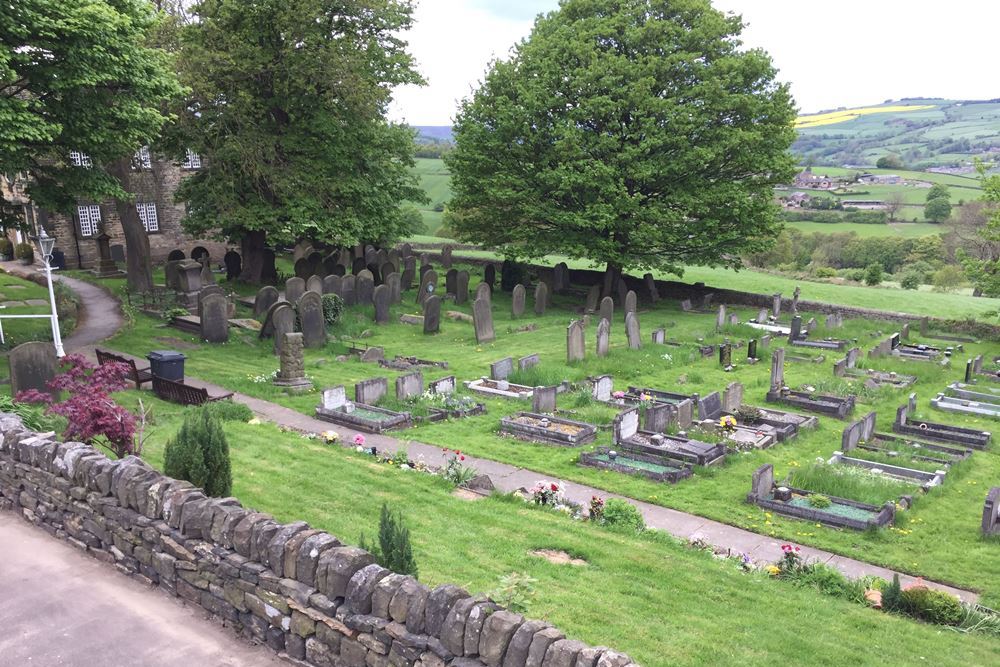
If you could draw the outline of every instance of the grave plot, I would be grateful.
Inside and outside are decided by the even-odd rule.
[[[440,362],[420,359],[412,356],[407,356],[397,355],[391,360],[384,359],[379,361],[380,366],[396,370],[405,371],[423,368],[437,368],[446,369],[449,367],[448,362]]]
[[[1000,370],[986,371],[983,370],[983,356],[981,353],[966,364],[965,383],[976,383],[981,380],[996,383],[1000,383]]]
[[[887,526],[895,519],[895,502],[888,501],[880,506],[857,502],[852,500],[818,494],[802,489],[775,485],[773,464],[764,464],[753,473],[751,490],[747,497],[747,502],[778,514],[820,523],[830,526],[862,530]]]
[[[1000,388],[995,388],[985,385],[979,385],[954,382],[948,386],[945,393],[949,395],[968,400],[979,401],[994,403],[1000,403]]]
[[[658,456],[668,459],[703,466],[715,465],[724,462],[726,454],[726,446],[716,443],[707,443],[689,438],[683,431],[673,435],[652,430],[639,430],[639,408],[633,408],[619,414],[613,421],[613,442],[616,448],[624,452]],[[651,426],[647,419],[647,429]]]
[[[479,379],[471,381],[464,381],[464,386],[471,391],[487,396],[526,400],[532,397],[534,389],[528,386],[515,384],[505,380],[493,380],[485,376]]]
[[[397,412],[366,403],[364,400],[375,402],[385,394],[387,384],[385,378],[378,378],[358,383],[355,387],[356,399],[365,399],[351,402],[346,399],[346,392],[343,385],[324,390],[321,404],[315,409],[315,414],[318,419],[372,433],[381,433],[388,430],[412,427],[412,415],[407,412]]]
[[[889,434],[877,433],[876,428],[876,413],[872,412],[847,427],[843,430],[840,452],[849,457],[866,461],[872,464],[902,467],[932,473],[948,468],[969,458],[973,454],[973,449],[953,447],[899,437]]]
[[[778,442],[782,442],[797,435],[801,428],[814,428],[818,423],[818,419],[813,416],[801,415],[796,413],[749,405],[743,403],[743,387],[741,383],[733,382],[728,385],[723,393],[722,403],[725,413],[736,418],[737,423],[749,427],[768,426],[772,428]]]
[[[773,351],[770,388],[766,395],[766,401],[773,403],[779,403],[808,411],[832,416],[843,419],[854,410],[855,400],[854,395],[843,397],[834,395],[792,390],[784,384],[784,364],[785,352],[783,348],[779,348]]]
[[[718,392],[712,392],[704,397],[700,397],[697,404],[700,423],[700,428],[713,431],[718,435],[727,439],[727,448],[738,451],[769,448],[778,441],[777,430],[769,425],[761,423],[750,425],[740,422],[736,414],[724,409],[723,401]],[[741,399],[742,387],[736,388],[737,383],[732,383],[727,389],[730,393],[726,396],[735,402],[737,393]]]
[[[500,424],[500,432],[505,433],[522,440],[547,444],[575,447],[591,442],[596,438],[597,427],[591,424],[539,413],[525,412],[519,412],[512,415],[503,417]]]
[[[897,332],[880,342],[869,351],[869,358],[877,358],[890,355],[907,360],[930,361],[936,361],[943,356],[949,359],[955,350],[962,351],[962,346],[944,348],[923,344],[902,343],[901,335]]]
[[[822,340],[810,340],[807,338],[815,324],[815,319],[810,320],[810,326],[803,330],[801,316],[796,315],[792,321],[788,337],[789,344],[793,346],[804,347],[828,350],[842,350],[846,348],[847,342],[843,340],[830,338]]]
[[[1000,536],[1000,487],[994,487],[988,492],[983,511],[981,529],[984,536]]]
[[[944,411],[985,417],[993,419],[1000,419],[1000,402],[996,403],[982,400],[974,400],[953,396],[949,396],[944,393],[940,393],[930,401],[932,407]]]
[[[634,452],[619,452],[607,447],[600,447],[594,452],[583,452],[580,456],[579,465],[618,472],[631,475],[643,476],[658,482],[675,483],[692,475],[692,468],[690,464],[654,455]]]
[[[915,394],[911,394],[907,404],[899,407],[896,414],[896,419],[892,427],[894,432],[906,435],[943,442],[955,443],[976,449],[983,450],[988,447],[991,436],[990,432],[977,430],[940,423],[918,420],[910,421],[910,414],[916,412],[916,399]]]
[[[860,355],[860,348],[851,348],[845,357],[834,364],[833,373],[835,377],[861,379],[872,382],[878,386],[888,386],[898,388],[904,388],[914,384],[917,380],[916,376],[871,369],[858,369],[856,365]]]

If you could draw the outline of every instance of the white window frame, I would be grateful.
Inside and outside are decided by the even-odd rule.
[[[201,158],[199,154],[190,149],[186,149],[186,156],[182,166],[185,169],[195,170],[200,169],[202,165]]]
[[[73,166],[80,167],[91,168],[93,165],[91,157],[83,151],[70,151],[70,160]]]
[[[100,228],[101,220],[100,206],[96,204],[82,204],[77,206],[77,213],[81,235],[82,237],[91,238],[97,236]]]
[[[150,151],[148,146],[143,146],[138,149],[134,155],[133,162],[135,169],[152,169],[152,163]]]
[[[155,202],[137,202],[136,207],[137,213],[147,233],[154,233],[159,231],[158,216]]]

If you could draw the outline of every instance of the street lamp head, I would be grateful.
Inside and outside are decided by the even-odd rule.
[[[40,228],[40,232],[37,239],[41,255],[47,260],[51,259],[55,242],[55,238],[48,235],[44,228]]]

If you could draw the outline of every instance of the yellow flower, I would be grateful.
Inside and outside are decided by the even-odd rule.
[[[259,425],[262,423],[260,419],[256,417],[255,417],[246,422],[250,425]]]
[[[765,568],[769,575],[774,576],[775,576],[780,573],[780,569],[773,565],[771,565]]]

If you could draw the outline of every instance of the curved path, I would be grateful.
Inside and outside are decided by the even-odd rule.
[[[736,554],[745,553],[757,562],[777,562],[782,556],[781,545],[786,542],[702,517],[625,497],[640,509],[649,527],[663,530],[682,540],[701,540],[720,550]],[[115,333],[122,324],[118,301],[105,290],[82,281],[61,275],[62,280],[79,294],[87,314],[72,336],[77,347],[71,348],[68,339],[65,347],[93,355],[92,345]],[[330,429],[332,425],[277,404],[238,393],[232,399],[245,404],[261,417],[283,426],[307,433],[318,433]],[[509,492],[532,487],[537,481],[551,477],[542,473],[489,460],[467,456],[467,463],[482,473],[489,475],[498,490]],[[822,562],[836,568],[851,578],[872,575],[891,580],[895,573],[890,569],[803,545],[802,553],[808,560]],[[429,461],[437,461],[441,451],[439,446],[365,433],[366,444],[390,451],[406,449],[410,455]],[[587,507],[592,496],[620,497],[603,490],[573,483],[568,485],[567,497]],[[977,602],[979,596],[974,592],[932,582],[925,582],[930,586],[949,592],[968,602]],[[187,376],[185,382],[194,386],[206,388],[210,394],[229,393],[224,387]],[[337,426],[345,446],[349,446],[356,431]],[[7,264],[3,268],[20,276],[25,267]],[[903,585],[915,581],[914,577],[899,572]],[[145,363],[143,359],[133,358],[138,362]]]

